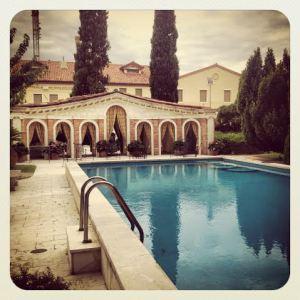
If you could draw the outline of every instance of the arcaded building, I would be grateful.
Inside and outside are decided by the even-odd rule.
[[[63,137],[67,144],[67,150],[71,158],[75,156],[76,145],[87,144],[94,145],[101,140],[108,140],[112,132],[116,133],[118,139],[121,143],[121,154],[127,155],[127,145],[134,140],[139,140],[147,145],[148,154],[157,155],[170,153],[174,141],[194,139],[197,144],[197,150],[199,154],[209,154],[208,146],[214,139],[214,124],[217,113],[215,109],[167,102],[128,94],[116,91],[92,95],[71,97],[61,101],[47,103],[19,105],[11,110],[12,125],[22,132],[22,142],[29,147],[36,145],[47,146],[49,142],[59,140]]]

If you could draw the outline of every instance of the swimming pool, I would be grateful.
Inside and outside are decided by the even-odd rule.
[[[289,200],[290,196],[289,177],[285,174],[276,174],[254,169],[249,165],[239,166],[238,164],[219,161],[194,161],[166,162],[152,162],[97,164],[80,165],[89,177],[96,175],[104,176],[117,187],[143,228],[145,235],[145,245],[179,289],[276,289],[285,284],[289,276],[289,222]],[[105,188],[100,189],[116,209],[122,215],[119,207]]]

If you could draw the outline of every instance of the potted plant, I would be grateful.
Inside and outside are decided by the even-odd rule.
[[[17,162],[22,162],[26,161],[26,157],[28,154],[29,153],[28,148],[21,142],[19,142],[15,144],[14,143],[13,147],[15,151],[17,154]]]
[[[96,143],[96,147],[97,151],[98,152],[100,157],[106,157],[109,150],[109,145],[107,141],[105,140],[101,140]]]
[[[183,155],[184,151],[184,149],[185,143],[181,140],[177,140],[179,141],[175,141],[173,147],[175,156],[176,155]]]
[[[144,144],[139,141],[135,140],[133,141],[132,141],[128,144],[127,149],[130,154],[131,155],[135,157],[140,157],[145,155],[146,154],[146,150]]]

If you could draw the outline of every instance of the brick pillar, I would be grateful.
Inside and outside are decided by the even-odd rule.
[[[97,121],[99,129],[99,140],[104,140],[104,119],[98,119]]]
[[[172,120],[176,123],[177,131],[177,140],[183,140],[182,126],[183,120],[181,119],[176,119]]]
[[[137,124],[138,120],[132,119],[130,121],[129,119],[130,125],[130,135],[128,143],[134,140],[135,140],[135,125]]]
[[[207,137],[207,119],[201,118],[199,120],[201,127],[201,154],[208,154],[208,150]]]
[[[56,120],[50,119],[48,119],[46,120],[48,132],[48,144],[50,141],[54,141],[55,139],[55,137],[53,135],[53,129],[55,121]]]
[[[153,131],[154,147],[154,155],[159,155],[159,123],[160,123],[158,119],[153,119],[155,120],[151,120],[151,121],[153,125]]]
[[[74,132],[74,142],[75,144],[79,144],[80,143],[79,138],[79,127],[81,123],[84,120],[78,119],[73,119],[72,122],[73,122]]]
[[[30,120],[24,119],[22,119],[21,122],[21,130],[22,134],[21,135],[21,140],[23,144],[27,146],[27,129],[26,131],[27,125]]]

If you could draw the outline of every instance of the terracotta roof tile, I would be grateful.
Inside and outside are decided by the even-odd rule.
[[[126,84],[145,85],[149,85],[150,70],[148,66],[142,66],[140,73],[126,73],[121,69],[125,65],[117,64],[109,64],[104,70],[104,75],[107,75],[109,84]],[[74,68],[75,63],[73,62],[51,61],[39,61],[48,67],[45,73],[39,77],[39,82],[60,82],[71,83],[73,82]]]

